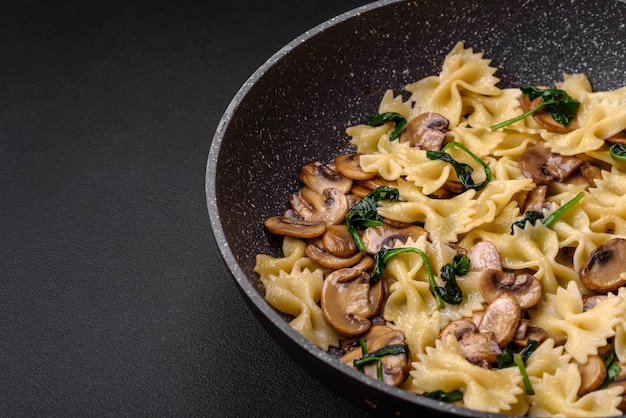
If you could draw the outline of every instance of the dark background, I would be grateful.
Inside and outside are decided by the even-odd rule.
[[[333,16],[363,4],[364,0],[234,1],[172,1],[138,2],[72,0],[63,2],[2,1],[0,9],[0,416],[361,416],[365,413],[342,400],[310,377],[273,342],[252,315],[223,264],[211,234],[204,189],[206,162],[213,134],[232,97],[258,66],[289,41]]]

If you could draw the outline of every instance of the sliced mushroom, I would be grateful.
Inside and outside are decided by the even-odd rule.
[[[530,147],[526,152],[521,155],[519,162],[519,167],[525,177],[530,178],[538,185],[551,183],[554,181],[562,181],[576,171],[583,162],[581,159],[571,156],[565,156],[552,152],[542,141]]]
[[[334,188],[330,188],[323,190],[322,195],[307,187],[304,187],[298,192],[288,197],[289,203],[294,213],[299,217],[306,220],[317,221],[323,221],[329,226],[342,223],[349,209],[348,201],[345,194],[338,189]]]
[[[410,353],[406,353],[381,356],[382,370],[382,378],[384,382],[392,386],[399,386],[405,381],[409,374],[410,368]],[[402,331],[390,328],[386,325],[373,325],[365,335],[365,340],[368,354],[392,345],[405,344],[405,337]],[[345,364],[352,365],[354,361],[364,357],[360,346],[354,348],[343,355],[341,359]],[[363,368],[363,370],[368,376],[377,379],[377,363],[373,362]]]
[[[324,318],[332,327],[340,333],[347,336],[355,336],[365,332],[372,326],[369,318],[377,314],[372,309],[370,298],[371,289],[370,282],[370,274],[360,269],[345,268],[334,271],[327,276],[323,283],[321,293],[321,305]]]
[[[274,216],[265,220],[264,225],[268,231],[274,234],[283,235],[301,238],[311,238],[321,236],[326,229],[326,224],[324,221],[300,220],[285,216]]]
[[[465,358],[473,364],[486,368],[490,368],[492,363],[497,362],[497,357],[502,351],[493,332],[486,333],[478,332],[465,332],[459,340],[459,346]]]
[[[502,293],[492,302],[488,305],[486,310],[478,327],[479,333],[487,333],[492,332],[494,335],[500,348],[506,347],[514,338],[521,316],[521,311],[520,306],[514,297],[506,293]]]
[[[310,239],[305,251],[307,256],[314,261],[322,266],[334,269],[339,269],[353,266],[360,261],[363,256],[363,254],[358,251],[349,256],[342,257],[334,254],[327,249],[323,242],[323,238],[318,237],[316,238]]]
[[[541,126],[550,131],[560,133],[567,133],[577,128],[577,123],[574,121],[570,122],[567,126],[564,126],[554,120],[547,110],[543,108],[536,111],[532,114],[533,119]],[[526,95],[522,95],[520,102],[523,109],[527,111],[542,103],[543,99],[539,97],[531,101]]]
[[[626,129],[625,131],[621,131],[611,137],[606,139],[607,142],[620,144],[625,145],[626,145]]]
[[[547,185],[539,185],[529,192],[527,196],[523,211],[525,212],[530,211],[541,212],[546,206]]]
[[[351,268],[356,269],[357,269],[370,272],[374,267],[375,263],[374,259],[368,255],[364,255],[360,261]]]
[[[574,360],[574,363],[577,364],[581,377],[581,384],[578,391],[578,395],[582,396],[599,388],[606,379],[607,371],[603,359],[597,355],[589,355],[587,363],[583,364],[579,363]]]
[[[609,297],[605,294],[600,295],[594,294],[590,294],[588,295],[583,295],[582,300],[583,298],[583,312],[588,311],[592,309],[599,303],[607,299]]]
[[[480,278],[479,285],[481,294],[487,303],[493,303],[501,294],[507,294],[515,298],[521,309],[527,309],[533,307],[541,300],[543,293],[541,282],[533,275],[528,273],[518,274],[491,269],[483,272]]]
[[[580,270],[579,274],[581,281],[586,288],[593,292],[603,294],[613,291],[626,284],[626,239],[620,238],[613,238],[597,248],[591,253],[589,258]]]
[[[465,318],[461,319],[455,320],[449,323],[442,329],[438,338],[445,341],[448,335],[454,335],[455,339],[458,340],[466,333],[470,332],[471,333],[479,331],[476,325],[472,320]]]
[[[410,120],[400,137],[400,142],[408,142],[410,146],[419,148],[425,150],[437,151],[441,150],[449,124],[449,121],[443,116],[437,113],[428,112],[421,114]]]
[[[416,225],[412,225],[402,228],[396,228],[388,224],[384,223],[382,225],[373,227],[366,228],[362,235],[362,239],[366,249],[366,253],[371,254],[375,254],[382,248],[386,246],[391,246],[394,242],[398,240],[404,243],[410,238],[414,240],[418,239],[421,236],[428,233],[425,229]]]
[[[490,368],[492,363],[497,362],[497,355],[501,353],[501,349],[493,332],[481,333],[476,325],[471,319],[465,318],[449,322],[442,330],[438,339],[445,341],[452,334],[459,343],[459,347],[465,358],[472,363],[486,368]]]
[[[305,185],[320,194],[322,194],[325,189],[332,188],[339,189],[342,193],[347,194],[352,186],[352,180],[346,177],[326,164],[316,161],[302,166],[299,172],[299,178]]]
[[[429,197],[439,199],[447,199],[451,198],[460,194],[464,191],[464,187],[460,182],[452,180],[448,180],[437,190],[429,195]]]
[[[339,257],[350,257],[358,252],[358,248],[350,232],[345,224],[339,224],[337,225],[333,225],[327,228],[322,237],[322,243],[326,250],[332,254]]]
[[[470,260],[470,270],[473,271],[498,270],[502,270],[502,266],[499,252],[494,244],[489,241],[480,241],[473,246],[467,253],[467,255]]]
[[[360,161],[360,154],[347,154],[337,156],[334,160],[335,168],[346,177],[355,180],[367,180],[372,179],[377,176],[377,172],[366,172],[361,168]]]
[[[528,340],[533,340],[540,344],[547,338],[547,332],[542,328],[534,326],[529,325],[529,321],[526,319],[521,319],[518,325],[513,341],[514,344],[520,347],[524,347],[528,345]]]
[[[588,162],[584,162],[579,168],[581,175],[585,179],[586,183],[593,187],[596,187],[596,180],[602,179],[602,169],[595,165]]]
[[[387,186],[395,188],[399,187],[397,181],[389,181],[384,179],[380,177],[376,177],[368,180],[355,180],[354,182],[356,186],[359,186],[368,191],[372,191],[382,186]],[[355,188],[353,185],[352,191],[355,192]]]

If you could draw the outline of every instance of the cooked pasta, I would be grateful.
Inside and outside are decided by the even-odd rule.
[[[351,178],[337,160],[323,164],[332,182],[314,187],[302,172],[303,189],[290,198],[286,213],[266,221],[268,231],[284,235],[283,258],[257,254],[255,269],[264,287],[266,300],[278,310],[292,316],[291,326],[323,350],[342,348],[346,364],[365,370],[357,361],[383,346],[393,347],[395,359],[407,359],[400,387],[417,395],[436,395],[465,407],[488,412],[534,416],[613,416],[625,411],[626,351],[626,192],[626,163],[615,150],[626,143],[626,88],[595,93],[585,74],[567,74],[551,88],[499,88],[496,70],[486,58],[460,42],[446,55],[440,72],[407,85],[408,100],[387,90],[381,99],[376,115],[382,119],[349,127],[346,132],[356,153],[340,160],[357,161],[359,174]],[[374,200],[375,214],[361,227],[354,226],[364,220],[350,211],[382,189],[397,192]],[[563,100],[563,93],[577,106],[566,123],[544,102]],[[341,194],[321,195],[314,188],[325,192],[345,187]],[[529,288],[540,289],[531,303]],[[349,208],[338,216],[333,205]],[[467,260],[470,266],[462,270],[457,263]],[[591,382],[592,366],[600,365]],[[545,92],[559,92],[550,100]],[[413,227],[411,236],[401,235]],[[383,336],[393,342],[381,343]]]

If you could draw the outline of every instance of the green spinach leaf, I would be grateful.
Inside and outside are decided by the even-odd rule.
[[[525,118],[526,117],[545,107],[545,109],[555,121],[563,126],[567,126],[575,117],[581,103],[576,101],[563,90],[557,89],[544,89],[530,86],[519,88],[531,101],[541,97],[542,102],[526,112],[516,117],[490,127],[492,131],[505,127]]]

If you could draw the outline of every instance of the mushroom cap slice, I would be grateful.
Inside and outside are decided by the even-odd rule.
[[[593,292],[603,294],[613,291],[626,284],[626,239],[620,238],[613,238],[608,241],[594,250],[585,264],[580,270],[579,274],[581,281],[586,288]]]
[[[437,151],[441,150],[449,124],[448,120],[440,114],[431,112],[427,112],[419,115],[410,120],[400,137],[400,142],[408,142],[410,146],[419,148],[425,150]]]
[[[480,241],[473,246],[467,253],[467,255],[470,260],[470,270],[473,271],[498,270],[502,270],[502,266],[499,252],[496,246],[490,241]]]
[[[324,280],[321,292],[321,305],[324,318],[338,332],[347,336],[355,336],[363,333],[369,329],[371,325],[369,318],[376,313],[371,311],[370,294],[370,274],[360,269],[344,268],[332,272]]]
[[[394,242],[398,240],[404,243],[410,238],[414,240],[418,239],[421,236],[428,233],[425,229],[416,225],[412,225],[401,228],[397,228],[392,226],[387,223],[383,223],[382,225],[366,228],[362,235],[362,239],[366,249],[366,253],[371,254],[376,254],[383,246],[392,246]]]
[[[578,169],[583,162],[581,159],[571,156],[564,156],[553,152],[542,142],[538,142],[525,151],[520,158],[519,163],[519,167],[525,177],[530,178],[538,185],[548,184],[554,181],[563,181]]]
[[[292,218],[287,216],[275,216],[269,218],[264,221],[264,225],[268,231],[274,234],[283,235],[301,238],[311,238],[321,236],[326,229],[326,223],[322,221],[301,220]]]
[[[606,379],[607,371],[602,357],[595,355],[589,355],[587,363],[583,364],[579,363],[574,360],[572,361],[578,366],[581,377],[581,383],[577,395],[582,396],[599,388]]]
[[[363,256],[361,252],[356,252],[350,256],[346,257],[338,256],[332,253],[324,246],[322,238],[317,237],[317,238],[309,240],[309,246],[308,244],[305,251],[307,256],[321,266],[333,269],[339,269],[353,266],[359,262]]]
[[[299,177],[303,184],[321,194],[325,189],[334,188],[341,190],[342,193],[347,194],[350,190],[352,186],[352,179],[347,178],[338,171],[334,170],[331,166],[317,161],[315,161],[302,166],[299,172]]]
[[[349,204],[345,194],[338,189],[334,188],[324,189],[321,194],[308,187],[303,187],[302,189],[288,198],[289,203],[294,213],[299,217],[303,219],[315,221],[323,221],[328,226],[342,223],[349,209]]]
[[[465,332],[458,341],[459,343],[459,347],[465,358],[470,362],[481,367],[490,368],[492,363],[497,362],[497,357],[502,351],[493,332],[481,333],[483,332]]]
[[[493,302],[488,305],[478,327],[479,333],[493,333],[500,348],[507,346],[513,340],[521,318],[521,309],[515,298],[509,294],[503,293],[498,296]]]
[[[472,320],[465,318],[452,321],[445,326],[440,333],[438,339],[445,341],[448,335],[454,335],[455,339],[458,340],[467,332],[473,333],[478,331],[476,324]]]
[[[327,228],[322,237],[323,246],[332,254],[339,257],[350,257],[358,252],[358,248],[350,232],[345,224],[340,224],[336,225],[333,225]]]
[[[480,278],[479,283],[480,292],[487,303],[493,303],[501,294],[505,293],[514,297],[522,310],[533,307],[541,300],[543,293],[541,282],[532,275],[527,273],[521,274],[516,274],[512,272],[506,272],[491,269],[483,272]]]
[[[346,177],[355,180],[367,180],[372,179],[377,176],[377,172],[366,172],[361,168],[360,161],[360,154],[346,154],[335,157],[334,164],[337,171],[338,171]]]

